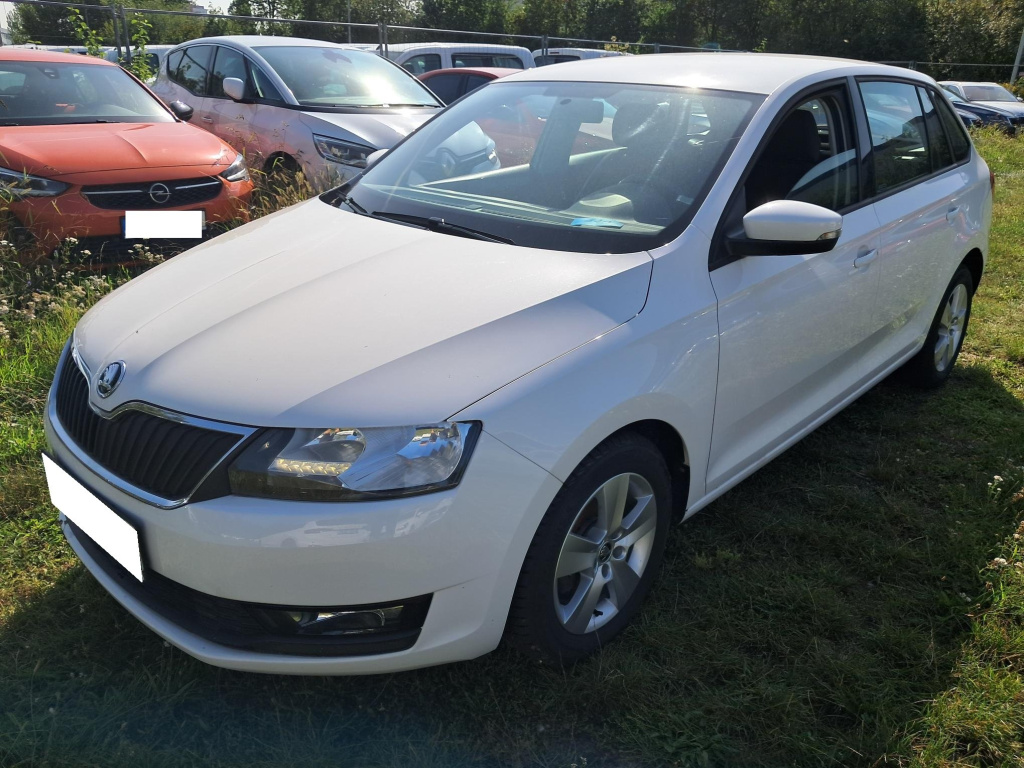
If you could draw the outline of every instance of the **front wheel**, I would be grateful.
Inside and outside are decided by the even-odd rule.
[[[571,663],[601,648],[622,631],[637,614],[662,561],[671,515],[670,475],[663,456],[653,443],[639,435],[626,434],[611,438],[589,455],[570,477],[552,503],[531,544],[516,589],[509,621],[509,640],[522,651],[549,663]]]
[[[945,292],[921,351],[905,365],[903,373],[908,383],[919,387],[930,388],[939,386],[949,377],[960,352],[968,328],[974,290],[974,282],[970,270],[961,265]]]

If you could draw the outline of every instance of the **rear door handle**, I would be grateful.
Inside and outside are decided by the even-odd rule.
[[[878,254],[877,249],[873,249],[859,256],[854,260],[853,265],[856,268],[863,268],[867,266],[877,258]]]
[[[208,116],[202,116],[202,121],[211,123],[213,122],[213,118]]]
[[[960,206],[959,205],[949,208],[946,214],[946,218],[947,222],[952,222],[957,215],[960,211]]]

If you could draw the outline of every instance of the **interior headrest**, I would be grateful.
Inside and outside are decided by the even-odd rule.
[[[665,104],[639,102],[622,104],[617,110],[612,123],[612,138],[616,144],[627,147],[636,146],[651,138],[662,126],[669,116],[669,106]]]
[[[804,109],[798,109],[790,113],[779,127],[772,139],[767,150],[777,158],[817,160],[821,153],[821,145],[816,122],[812,113]]]

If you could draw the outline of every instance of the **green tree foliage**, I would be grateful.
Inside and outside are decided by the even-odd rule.
[[[278,18],[282,22],[262,22],[165,15],[148,16],[147,44],[175,43],[206,35],[239,34],[284,34],[339,41],[349,39],[345,28],[303,23],[299,20],[343,22],[350,16],[355,23],[426,26],[431,28],[558,37],[657,42],[668,45],[699,47],[713,42],[723,48],[835,55],[874,60],[984,62],[1012,63],[1024,22],[1024,0],[231,0],[226,12],[233,15]],[[75,45],[83,32],[74,26],[71,14],[57,7],[19,5],[12,14],[11,25],[16,42]],[[114,41],[110,13],[85,9],[81,17],[103,46]],[[131,0],[134,7],[187,11],[190,0]],[[1006,66],[998,70],[960,70],[955,73],[1003,79],[1008,73]],[[390,41],[462,38],[394,32]],[[377,31],[372,28],[353,32],[353,41],[377,43]],[[933,68],[927,71],[940,77],[954,74],[952,69]],[[82,0],[97,6],[102,0]]]

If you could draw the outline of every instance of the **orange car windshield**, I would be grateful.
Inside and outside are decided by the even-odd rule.
[[[136,123],[173,122],[174,118],[159,102],[119,67],[91,64],[83,56],[83,63],[24,61],[0,61],[0,126],[23,125],[44,125],[129,122]]]

